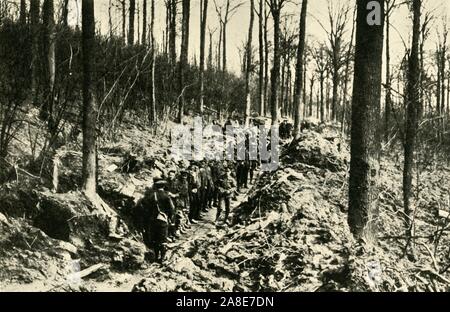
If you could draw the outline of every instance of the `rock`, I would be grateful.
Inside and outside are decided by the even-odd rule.
[[[77,247],[76,247],[72,244],[67,242],[61,241],[59,243],[58,249],[59,248],[68,252],[72,254],[72,255],[76,255],[78,251]]]
[[[5,215],[1,213],[0,214],[0,223],[3,223],[7,225],[9,224],[7,219]]]
[[[439,213],[439,217],[445,219],[449,219],[450,217],[450,212],[445,211],[443,210],[439,210],[438,215]]]
[[[109,166],[105,169],[107,170],[105,171],[112,172],[116,171],[119,167],[117,165],[113,164]]]

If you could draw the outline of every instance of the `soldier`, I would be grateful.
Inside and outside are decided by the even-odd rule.
[[[285,137],[286,139],[290,139],[292,137],[293,127],[292,123],[288,123],[287,121],[285,128]]]
[[[202,212],[206,212],[208,208],[211,208],[210,201],[211,195],[213,191],[213,186],[212,175],[210,167],[207,161],[205,159],[203,162],[202,160],[202,165],[200,170],[201,184],[200,190],[201,198],[201,205],[202,209],[201,210]]]
[[[199,187],[199,194],[200,208],[200,213],[205,212],[206,212],[207,199],[208,183],[209,183],[208,178],[208,174],[206,169],[206,165],[205,161],[200,162],[199,175],[199,182],[200,180]]]
[[[188,179],[189,189],[189,200],[190,204],[189,211],[189,222],[196,225],[201,218],[200,215],[200,208],[201,206],[199,193],[200,183],[200,179],[198,167],[196,163],[192,163],[190,167]]]
[[[179,201],[183,218],[182,217],[181,224],[181,228],[182,226],[181,233],[185,232],[185,230],[190,228],[190,224],[189,217],[188,218],[190,204],[189,187],[189,175],[188,171],[184,170],[182,170],[179,175],[178,177],[179,187],[180,192],[179,195]]]
[[[175,237],[175,238],[179,238],[181,227],[181,221],[183,217],[183,213],[180,198],[180,185],[176,177],[176,170],[170,170],[168,176],[166,190],[169,196],[172,200],[174,204],[175,209],[174,214],[174,223],[173,227],[169,228],[169,234]]]
[[[230,177],[228,167],[224,166],[224,170],[219,178],[217,186],[219,194],[219,204],[217,210],[216,220],[216,225],[220,224],[219,223],[223,205],[225,205],[225,214],[224,223],[228,225],[228,219],[230,211],[231,201],[233,194],[233,190],[234,185],[233,181]]]
[[[212,181],[213,188],[211,196],[212,204],[213,206],[218,207],[219,201],[219,194],[217,185],[220,178],[221,172],[221,166],[219,161],[215,161],[210,164],[210,166]]]
[[[144,196],[138,204],[142,207],[143,219],[144,219],[143,234],[144,242],[147,246],[149,248],[153,249],[155,256],[155,260],[161,263],[164,261],[165,256],[169,225],[174,216],[174,206],[172,201],[168,194],[164,189],[167,183],[168,182],[160,178],[155,178],[153,189],[147,190]]]
[[[223,127],[223,133],[225,136],[227,129],[227,127],[231,127],[233,125],[231,120],[229,117]]]

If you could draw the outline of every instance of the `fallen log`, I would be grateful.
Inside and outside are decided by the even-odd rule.
[[[106,264],[102,263],[100,263],[92,266],[77,273],[74,273],[75,276],[79,278],[83,278],[88,276],[92,274],[105,267],[106,267]]]

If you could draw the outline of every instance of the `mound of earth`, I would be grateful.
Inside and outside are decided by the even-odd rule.
[[[134,291],[213,291],[217,290],[238,291],[420,291],[428,290],[437,291],[448,290],[448,277],[437,268],[424,241],[417,245],[417,258],[414,262],[401,254],[401,243],[383,240],[383,235],[403,233],[404,227],[400,209],[401,205],[401,170],[388,161],[380,179],[380,226],[379,244],[354,239],[347,224],[347,170],[348,156],[347,147],[341,142],[341,148],[321,134],[310,132],[284,150],[281,164],[277,171],[263,173],[248,194],[248,199],[233,210],[233,226],[229,228],[211,226],[207,235],[192,238],[191,242],[173,248],[167,264],[163,267],[151,270],[151,274],[135,286]],[[422,209],[417,218],[418,230],[425,228],[421,224],[425,222],[429,232],[438,223],[428,209]],[[426,196],[426,200],[436,203],[445,191],[441,188],[438,194]],[[442,182],[442,178],[429,178],[434,184]],[[427,183],[426,190],[433,187]]]
[[[57,281],[63,281],[73,272],[72,259],[77,252],[77,248],[70,243],[50,238],[42,231],[35,227],[28,225],[25,221],[7,217],[0,213],[0,290],[7,289],[7,285],[18,284],[28,284],[33,282],[50,280]]]

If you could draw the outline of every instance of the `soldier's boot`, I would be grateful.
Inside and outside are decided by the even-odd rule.
[[[166,248],[165,244],[162,244],[160,247],[160,258],[159,263],[162,264],[163,264],[164,260],[165,260],[167,248]]]

